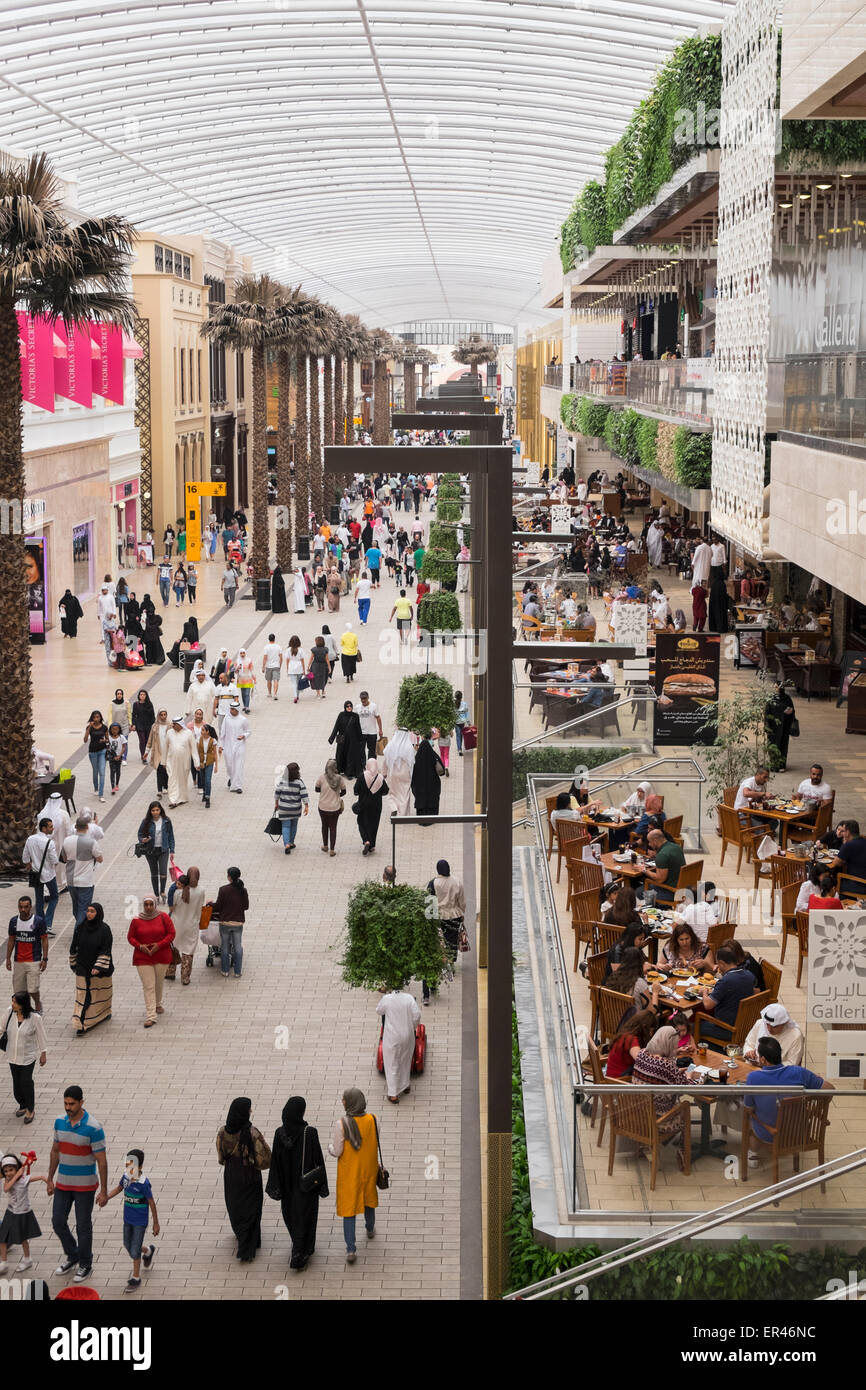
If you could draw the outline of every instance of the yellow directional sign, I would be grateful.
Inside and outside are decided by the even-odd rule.
[[[206,496],[227,496],[227,486],[225,482],[194,482],[185,484],[186,552],[187,561],[199,562],[201,558],[201,517],[199,499]]]

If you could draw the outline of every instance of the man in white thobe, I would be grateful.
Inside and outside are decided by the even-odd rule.
[[[709,580],[712,556],[711,548],[706,541],[701,541],[695,550],[692,560],[692,585],[700,583],[706,586]]]
[[[246,716],[241,713],[239,703],[233,702],[223,723],[218,742],[223,753],[228,785],[231,792],[242,793],[242,786],[247,742],[250,732],[250,725]]]
[[[648,530],[646,538],[647,551],[650,564],[654,567],[659,567],[662,563],[664,534],[663,529],[653,520]]]
[[[175,716],[172,721],[172,725],[167,737],[166,766],[168,777],[168,793],[170,809],[188,801],[189,781],[193,761],[196,757],[195,741],[190,730],[185,727],[182,716]]]
[[[39,821],[46,817],[51,820],[53,825],[52,838],[59,857],[63,842],[73,832],[73,821],[66,810],[64,801],[60,793],[55,792],[48,797],[45,804],[36,817],[36,825],[38,829]],[[57,882],[58,892],[62,891],[66,883],[66,873],[64,864],[60,861],[57,866]]]
[[[405,989],[384,994],[377,1008],[377,1013],[383,1017],[384,1023],[382,1039],[384,1068],[388,1098],[394,1103],[398,1102],[399,1096],[410,1089],[411,1067],[415,1044],[415,1029],[421,1018],[420,1008],[412,995]]]
[[[187,694],[185,709],[185,716],[193,714],[196,709],[201,708],[205,716],[205,722],[211,722],[216,690],[214,683],[203,668],[194,673]]]

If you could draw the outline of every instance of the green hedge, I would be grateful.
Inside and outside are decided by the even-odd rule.
[[[436,508],[436,513],[437,519],[443,522],[458,522],[462,518],[463,512],[463,506],[461,502],[441,501],[437,499]]]
[[[453,731],[456,713],[454,702],[454,689],[449,681],[435,673],[431,672],[403,678],[401,682],[398,698],[397,717],[397,727],[422,734],[435,727],[448,734]]]
[[[577,432],[589,437],[603,437],[606,420],[612,408],[589,397],[584,396],[580,398],[575,417],[575,428]]]
[[[634,428],[635,438],[640,466],[648,471],[656,472],[660,471],[657,458],[656,447],[658,428],[658,421],[646,416],[639,415],[637,423]]]
[[[630,408],[611,411],[604,422],[604,439],[609,450],[632,466],[638,466],[650,472],[661,472],[657,454],[657,439],[659,422]],[[711,482],[712,438],[710,434],[693,432],[685,426],[679,426],[674,434],[673,449],[675,480],[687,487],[701,489],[709,487]]]
[[[866,1247],[852,1255],[833,1246],[796,1251],[783,1244],[763,1245],[744,1237],[726,1248],[707,1243],[684,1243],[641,1258],[592,1280],[587,1286],[590,1301],[661,1302],[690,1300],[709,1301],[782,1301],[813,1300],[826,1292],[829,1279],[847,1280],[853,1269],[858,1280],[866,1277]],[[598,1257],[602,1252],[596,1244],[558,1251],[536,1242],[533,1232],[517,1021],[512,1013],[512,1210],[507,1226],[510,1243],[510,1290],[517,1290]],[[562,1300],[574,1299],[574,1291],[565,1291],[557,1297]]]
[[[577,406],[578,398],[574,393],[564,393],[561,399],[560,406],[560,417],[561,423],[567,428],[571,430],[572,426],[573,412]]]
[[[680,426],[674,435],[673,450],[677,480],[684,485],[698,489],[706,489],[711,485],[712,437],[710,433],[694,433],[684,426]]]
[[[514,801],[522,800],[526,796],[527,777],[528,773],[561,773],[571,778],[578,765],[591,769],[611,759],[610,749],[589,747],[576,749],[535,747],[514,752],[512,760],[512,792]],[[617,750],[616,757],[623,756],[630,750]]]
[[[428,543],[428,547],[435,551],[441,551],[453,557],[457,555],[459,549],[456,528],[434,523],[431,526]]]
[[[421,579],[425,581],[439,581],[443,583],[448,583],[456,580],[457,570],[451,554],[447,551],[428,548],[425,552],[419,574]]]
[[[462,631],[463,623],[458,599],[455,594],[448,592],[435,592],[424,596],[418,606],[418,623],[420,628],[428,632],[447,631]]]

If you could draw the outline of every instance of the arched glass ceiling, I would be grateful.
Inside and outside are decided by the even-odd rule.
[[[0,146],[19,152],[47,149],[63,173],[77,178],[84,210],[119,213],[160,234],[206,232],[231,242],[257,265],[375,323],[396,324],[407,318],[488,318],[507,323],[536,321],[540,265],[579,186],[601,171],[603,151],[617,138],[667,52],[699,26],[723,20],[734,0],[648,0],[587,4],[579,0],[264,0],[114,0],[12,0],[0,13]]]

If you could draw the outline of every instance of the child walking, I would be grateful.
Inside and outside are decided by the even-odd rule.
[[[111,796],[115,795],[119,785],[122,764],[125,759],[128,745],[128,739],[122,732],[121,727],[118,723],[114,723],[109,726],[109,740],[107,749]]]
[[[439,756],[445,769],[445,776],[450,777],[449,766],[450,749],[452,740],[450,734],[434,729],[432,732],[437,741]]]
[[[132,1274],[124,1289],[125,1293],[135,1292],[141,1285],[140,1271],[142,1262],[146,1270],[150,1269],[157,1249],[152,1242],[143,1253],[143,1247],[150,1212],[153,1219],[153,1235],[158,1235],[160,1230],[157,1211],[149,1179],[142,1177],[144,1154],[139,1148],[127,1152],[124,1174],[117,1185],[107,1195],[108,1200],[123,1192],[124,1196],[123,1215],[123,1245],[132,1260]]]
[[[47,1183],[47,1177],[31,1175],[29,1169],[36,1155],[28,1155],[29,1163],[24,1163],[18,1155],[7,1153],[0,1158],[0,1171],[2,1175],[3,1189],[8,1198],[8,1205],[0,1226],[0,1277],[8,1272],[7,1253],[9,1245],[21,1245],[23,1254],[13,1272],[18,1273],[31,1268],[33,1264],[30,1254],[30,1239],[41,1236],[41,1230],[30,1205],[29,1185],[33,1181]]]

